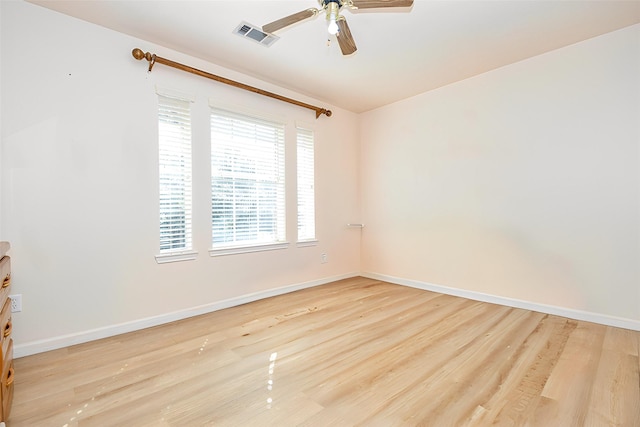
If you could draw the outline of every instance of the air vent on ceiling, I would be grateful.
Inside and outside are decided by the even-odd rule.
[[[245,38],[252,40],[260,44],[265,46],[269,46],[280,38],[275,35],[263,32],[262,30],[246,22],[242,22],[234,29],[233,33]]]

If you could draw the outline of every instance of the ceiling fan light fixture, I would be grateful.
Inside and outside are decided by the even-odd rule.
[[[336,1],[332,1],[327,3],[327,9],[326,13],[328,24],[328,30],[329,34],[334,35],[338,33],[339,29],[336,21],[338,18],[340,8],[340,4]]]
[[[330,19],[328,26],[328,32],[329,34],[334,35],[338,33],[339,29],[339,28],[335,19]]]

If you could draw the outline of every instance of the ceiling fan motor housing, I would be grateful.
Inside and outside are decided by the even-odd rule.
[[[330,3],[334,3],[337,4],[339,10],[343,5],[343,2],[339,0],[318,0],[321,6],[323,7],[327,7]]]
[[[332,20],[334,21],[338,19],[339,13],[343,5],[342,1],[338,0],[321,0],[323,6],[326,10],[326,14],[327,20]]]

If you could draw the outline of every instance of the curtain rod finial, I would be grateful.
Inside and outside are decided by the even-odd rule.
[[[141,49],[137,48],[134,48],[132,52],[133,57],[138,60],[143,60],[141,59],[145,58],[145,54]]]
[[[317,120],[320,116],[320,115],[324,114],[328,117],[331,117],[332,113],[331,110],[327,110],[323,108],[317,108],[315,109],[316,113],[316,118]]]
[[[156,61],[156,55],[149,52],[144,53],[141,49],[137,48],[136,48],[132,50],[132,54],[135,59],[140,60],[145,59],[149,62],[149,66],[148,70],[150,73]]]

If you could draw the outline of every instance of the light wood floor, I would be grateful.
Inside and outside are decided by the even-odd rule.
[[[640,333],[413,289],[363,278],[354,278],[265,300],[150,329],[15,360],[15,397],[8,427],[33,426],[332,426],[546,426],[640,426]]]

